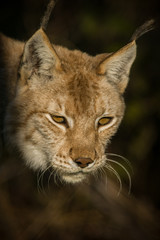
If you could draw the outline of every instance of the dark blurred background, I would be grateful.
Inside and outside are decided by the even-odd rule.
[[[125,117],[117,134],[113,139],[108,151],[119,154],[129,159],[133,167],[131,196],[126,195],[125,188],[127,189],[127,178],[122,168],[118,170],[124,184],[124,193],[116,198],[117,181],[112,175],[107,187],[103,180],[91,180],[90,183],[73,186],[55,185],[51,177],[49,190],[47,180],[47,173],[40,179],[41,193],[38,192],[37,183],[37,175],[18,162],[14,162],[9,158],[1,162],[0,173],[0,239],[5,240],[11,239],[15,240],[46,239],[105,239],[109,240],[134,239],[160,239],[159,230],[160,223],[159,219],[160,203],[160,88],[160,9],[158,0],[147,1],[133,0],[128,1],[120,0],[59,0],[55,7],[54,12],[48,26],[47,33],[52,42],[66,46],[71,49],[77,48],[92,55],[100,53],[116,51],[127,43],[135,29],[147,20],[152,18],[156,19],[157,28],[138,40],[138,55],[131,72],[131,78],[125,96],[127,105]],[[15,1],[9,0],[0,0],[0,31],[13,38],[26,41],[39,27],[40,21],[48,1],[44,0],[19,0]]]

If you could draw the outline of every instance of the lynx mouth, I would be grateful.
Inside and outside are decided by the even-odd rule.
[[[65,181],[63,182],[70,183],[77,183],[82,182],[85,178],[86,180],[86,178],[88,174],[81,171],[74,173],[63,173],[65,174],[61,175],[61,178]]]

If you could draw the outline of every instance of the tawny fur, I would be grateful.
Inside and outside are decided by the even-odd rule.
[[[1,134],[4,145],[14,154],[15,148],[20,154],[20,155],[31,168],[44,170],[50,167],[65,181],[75,183],[83,180],[91,173],[95,172],[106,164],[106,158],[105,153],[107,145],[111,138],[116,132],[124,114],[125,107],[123,98],[123,94],[128,82],[130,70],[136,55],[136,44],[134,40],[115,53],[109,54],[100,54],[94,57],[77,50],[72,51],[61,46],[52,45],[43,30],[39,29],[26,43],[20,42],[9,38],[1,34],[0,37],[0,52],[1,56],[0,69],[0,85],[1,97],[0,102],[1,124]],[[88,164],[82,167],[77,164],[76,159],[89,159]],[[99,119],[106,117],[112,120],[103,125],[99,125]],[[59,123],[54,120],[53,116],[59,116],[65,119],[65,123]]]

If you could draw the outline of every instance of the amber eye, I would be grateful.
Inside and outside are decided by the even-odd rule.
[[[65,118],[61,116],[59,116],[51,115],[52,119],[57,123],[62,124],[66,124],[67,122]]]
[[[112,121],[112,117],[104,117],[100,119],[99,118],[98,124],[99,126],[103,126],[108,124]]]

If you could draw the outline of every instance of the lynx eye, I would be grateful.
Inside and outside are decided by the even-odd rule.
[[[65,118],[65,117],[53,115],[51,115],[52,121],[53,119],[56,123],[63,124],[67,124],[67,122]]]
[[[110,117],[104,117],[100,119],[99,118],[98,124],[99,126],[103,126],[109,124],[112,120],[114,118]]]

